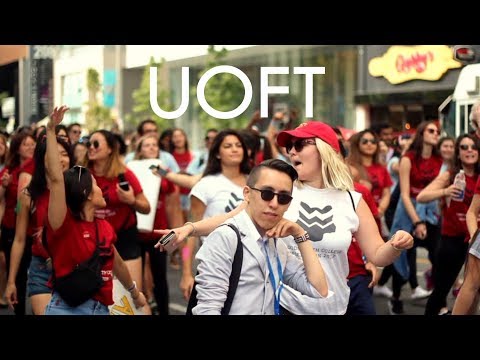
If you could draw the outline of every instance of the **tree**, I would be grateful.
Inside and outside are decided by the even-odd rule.
[[[89,99],[87,103],[88,107],[86,114],[86,126],[90,133],[98,129],[103,129],[110,128],[113,124],[113,120],[111,116],[110,109],[100,104],[97,97],[99,91],[101,90],[102,86],[100,82],[99,75],[98,71],[90,67],[87,71],[87,83],[88,95]]]
[[[205,98],[209,105],[219,111],[230,111],[238,107],[244,99],[245,91],[243,84],[239,78],[234,75],[227,73],[223,73],[213,76],[207,83],[205,89]],[[208,114],[199,106],[198,101],[194,102],[197,114],[203,129],[214,128],[222,129],[227,128],[244,128],[248,122],[250,117],[244,113],[240,116],[235,118],[226,120],[213,118]],[[216,50],[214,45],[209,45],[208,50],[206,68],[200,72],[196,83],[206,71],[217,66],[227,64],[225,62],[228,51],[224,47],[220,50]],[[191,91],[192,97],[196,97],[196,86],[192,86]]]
[[[125,115],[126,122],[130,128],[136,127],[139,123],[147,118],[151,118],[156,122],[160,129],[172,127],[172,120],[162,118],[155,114],[152,109],[150,103],[150,67],[156,67],[160,70],[164,65],[165,61],[162,57],[161,62],[155,62],[155,58],[151,57],[148,65],[145,66],[142,78],[141,83],[138,89],[134,90],[132,96],[133,100],[132,113]],[[157,102],[161,109],[167,111],[171,111],[172,108],[168,91],[162,86],[161,82],[157,78],[157,89],[158,93]]]

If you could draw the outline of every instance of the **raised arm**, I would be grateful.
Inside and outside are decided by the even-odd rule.
[[[46,164],[46,171],[50,186],[50,191],[48,211],[48,221],[53,230],[58,229],[63,223],[66,215],[67,209],[65,194],[64,179],[59,155],[57,145],[57,141],[55,131],[55,126],[61,123],[65,112],[70,109],[66,106],[61,106],[60,108],[56,107],[50,116],[46,131],[47,137]]]
[[[439,199],[445,196],[450,196],[458,190],[453,186],[449,186],[450,171],[445,171],[440,174],[428,185],[418,194],[416,200],[421,203],[424,203]]]

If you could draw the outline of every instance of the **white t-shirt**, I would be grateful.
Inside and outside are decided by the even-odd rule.
[[[325,299],[316,299],[303,295],[297,291],[285,285],[281,297],[281,305],[293,314],[304,315],[343,315],[346,311],[349,299],[350,290],[347,284],[347,278],[349,271],[347,252],[351,243],[352,233],[356,232],[359,226],[359,219],[354,209],[348,192],[332,189],[319,189],[304,185],[301,189],[294,185],[292,202],[284,217],[301,225],[309,234],[314,248],[319,258],[327,278],[329,290],[333,291],[334,295]],[[290,251],[301,260],[301,255],[292,237],[282,238]],[[361,198],[361,194],[351,190],[356,209]]]
[[[191,188],[190,196],[194,196],[204,203],[206,207],[203,219],[212,217],[213,216],[226,213],[234,209],[243,202],[243,187],[236,184],[231,181],[221,173],[214,175],[209,175],[203,178]]]

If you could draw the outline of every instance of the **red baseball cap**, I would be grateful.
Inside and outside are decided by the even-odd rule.
[[[338,153],[340,152],[339,142],[336,134],[330,125],[324,123],[320,121],[309,121],[299,125],[296,129],[287,131],[283,131],[279,133],[276,140],[278,145],[284,147],[288,144],[292,137],[301,138],[318,138],[322,140],[328,144]]]

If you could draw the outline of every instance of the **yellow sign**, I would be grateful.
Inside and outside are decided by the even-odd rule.
[[[462,67],[461,63],[453,59],[453,54],[451,49],[445,45],[427,45],[423,46],[391,46],[383,56],[374,58],[369,63],[368,67],[370,75],[377,77],[382,76],[386,78],[391,84],[397,84],[412,80],[422,80],[435,81],[440,79],[448,69]]]
[[[129,301],[126,296],[123,296],[120,301],[121,305],[114,304],[110,312],[111,315],[121,314],[126,315],[134,315],[134,312],[132,307]]]

